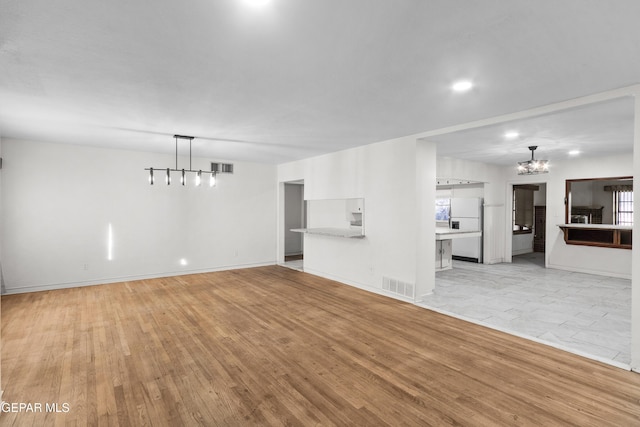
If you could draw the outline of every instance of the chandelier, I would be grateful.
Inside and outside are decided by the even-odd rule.
[[[549,172],[548,164],[548,160],[536,160],[534,157],[534,152],[537,148],[537,146],[529,146],[528,148],[531,152],[531,159],[526,161],[518,162],[517,170],[519,175],[529,175],[545,173]]]
[[[144,169],[149,171],[149,184],[154,186],[155,180],[155,173],[165,174],[165,183],[170,186],[171,182],[171,172],[180,172],[180,182],[182,186],[186,185],[187,177],[187,173],[195,173],[195,185],[199,187],[202,183],[202,174],[209,175],[209,186],[213,187],[216,183],[216,176],[217,172],[214,170],[210,171],[192,170],[192,153],[191,155],[192,140],[196,137],[181,135],[174,135],[176,145],[175,164],[175,168],[156,168],[152,167]],[[189,169],[178,169],[178,139],[187,140],[189,141]]]

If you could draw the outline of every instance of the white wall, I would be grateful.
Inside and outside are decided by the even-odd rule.
[[[0,242],[5,241],[4,240],[2,232],[2,219],[3,215],[2,204],[2,175],[3,177],[2,169],[0,169]],[[5,287],[4,281],[4,277],[2,267],[2,244],[0,243],[0,299]],[[1,350],[2,338],[0,333],[0,398],[2,397],[3,391],[3,387],[1,379],[1,368],[2,364],[1,357],[2,352]],[[0,136],[0,158],[2,158],[2,144],[3,140],[1,136]],[[2,305],[0,300],[0,320],[1,318],[1,305]],[[0,332],[2,328],[1,320],[0,321]],[[1,135],[1,128],[0,130],[0,135]]]
[[[424,297],[432,294],[435,288],[435,262],[436,252],[434,210],[434,202],[436,198],[437,166],[437,147],[435,143],[419,139],[416,143],[415,157],[416,181],[416,188],[414,194],[416,201],[416,252],[416,293],[418,301],[422,301]]]
[[[534,206],[546,206],[546,184],[541,184],[538,191],[534,191]]]
[[[3,235],[3,227],[1,226],[2,222],[3,214],[2,204],[3,204],[2,190],[3,186],[2,183],[3,171],[4,170],[0,169],[0,294],[4,293],[4,287],[5,287],[3,271],[2,266],[2,246],[1,242],[5,241],[4,240]],[[0,135],[0,158],[2,158],[2,148],[3,140]]]
[[[484,198],[484,183],[480,184],[468,184],[452,185],[448,186],[444,185],[438,186],[436,188],[436,198]]]
[[[603,190],[605,186],[620,183],[617,181],[579,181],[571,183],[571,206],[603,207],[602,214],[602,223],[607,224],[613,224],[613,197],[612,192]]]
[[[528,233],[524,234],[512,234],[512,255],[520,255],[533,252],[533,233]]]
[[[305,263],[304,271],[377,292],[382,292],[382,277],[386,276],[415,284],[416,270],[416,176],[415,163],[416,143],[415,138],[403,138],[396,140],[383,142],[285,164],[278,165],[278,183],[305,179],[305,198],[309,200],[348,198],[364,198],[364,219],[366,236],[362,240],[304,234]]]
[[[217,188],[180,186],[177,173],[171,186],[165,186],[163,176],[157,176],[156,185],[149,186],[146,166],[173,167],[175,156],[15,140],[3,140],[2,221],[2,259],[7,292],[20,292],[126,280],[135,278],[165,276],[193,272],[275,263],[276,236],[274,227],[276,216],[275,166],[241,163],[235,163],[234,175],[219,175]],[[208,170],[210,159],[193,158],[193,168]],[[112,260],[108,260],[108,233],[111,225],[113,239]]]
[[[580,181],[572,183],[571,188],[571,201],[573,206],[580,206],[589,207],[593,206],[593,181]]]
[[[640,372],[640,249],[640,238],[637,232],[633,234],[633,245],[636,249],[632,251],[632,290],[631,313],[631,367],[635,372]],[[637,188],[638,177],[640,177],[640,90],[635,97],[634,120],[634,138],[633,167],[634,185]],[[634,201],[634,224],[640,224],[640,198],[636,197]]]

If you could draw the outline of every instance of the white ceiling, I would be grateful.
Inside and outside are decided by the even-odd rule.
[[[0,0],[0,128],[1,136],[172,153],[174,133],[196,136],[193,154],[225,159],[278,163],[513,112],[639,83],[640,77],[640,3],[636,0],[601,1],[461,0],[272,0],[268,7],[250,8],[241,0],[146,1],[32,0]],[[577,144],[577,138],[595,138],[587,131],[594,117],[614,115],[598,132],[617,145],[630,135],[618,135],[613,126],[630,118],[629,109],[614,102],[564,113],[572,123],[555,132],[558,121],[546,117],[524,123],[526,137]],[[442,153],[482,160],[498,163],[513,161],[500,148],[493,131],[443,137],[437,146]],[[448,86],[459,78],[472,78],[477,86],[467,94],[452,94]],[[524,138],[507,151],[518,151],[517,159],[529,157]]]
[[[552,162],[572,158],[571,151],[578,151],[580,157],[596,157],[633,152],[634,110],[634,100],[631,96],[603,102],[591,104],[550,114],[488,126],[454,132],[427,138],[436,143],[438,155],[448,157],[477,161],[490,164],[515,166],[516,162],[531,159],[531,152],[528,146],[536,146],[535,159],[546,159]],[[520,135],[515,138],[504,137],[509,132],[516,132]]]

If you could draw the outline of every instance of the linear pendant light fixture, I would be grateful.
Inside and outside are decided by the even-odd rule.
[[[537,146],[530,146],[528,147],[531,152],[531,159],[527,161],[519,162],[517,167],[518,175],[531,175],[545,173],[549,172],[548,164],[548,160],[536,160],[534,157],[534,152],[537,148]]]
[[[181,135],[174,135],[176,145],[175,168],[153,168],[155,167],[145,168],[145,170],[149,171],[149,184],[153,186],[155,182],[154,171],[166,171],[165,182],[167,185],[171,185],[171,172],[180,172],[180,184],[185,187],[188,173],[195,173],[195,185],[200,186],[202,182],[202,178],[203,170],[192,170],[192,140],[196,137]],[[183,169],[185,168],[178,169],[178,139],[189,140],[189,169]],[[211,171],[204,171],[205,174],[210,174],[209,186],[213,187],[216,183],[216,177],[217,171],[213,170]]]

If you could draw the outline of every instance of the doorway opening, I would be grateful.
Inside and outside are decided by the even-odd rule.
[[[523,262],[545,268],[546,222],[546,183],[533,183],[535,184],[513,185],[511,225],[512,233],[512,262]]]
[[[291,231],[291,230],[305,228],[306,226],[306,205],[304,199],[304,181],[284,182],[284,266],[298,270],[303,272],[304,264],[304,233]]]

